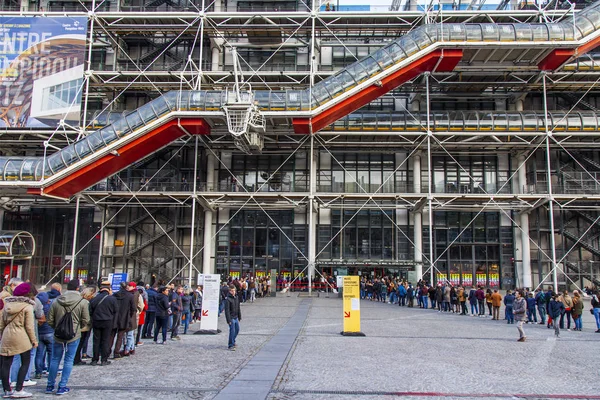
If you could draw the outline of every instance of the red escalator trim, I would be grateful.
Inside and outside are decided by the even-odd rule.
[[[580,56],[594,49],[599,46],[600,46],[600,36],[599,36],[594,39],[576,49],[576,56]]]
[[[462,50],[458,49],[452,49],[450,50],[436,50],[424,56],[405,67],[382,79],[380,86],[373,85],[368,87],[319,114],[311,119],[305,118],[299,118],[293,119],[294,131],[300,134],[308,134],[316,132],[394,89],[404,83],[427,71],[445,72],[453,70],[463,56]]]
[[[561,66],[573,56],[575,52],[573,49],[554,49],[538,64],[538,68],[543,71],[551,71],[555,70]]]
[[[59,180],[43,190],[43,194],[67,199],[87,188],[123,169],[135,162],[149,155],[186,134],[177,124],[181,123],[190,134],[210,134],[210,126],[204,119],[190,119],[172,120],[117,149],[118,155],[109,154]]]

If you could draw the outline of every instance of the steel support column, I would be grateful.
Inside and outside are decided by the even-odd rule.
[[[422,226],[422,214],[421,210],[415,210],[413,213],[413,221],[414,227],[413,231],[414,251],[415,271],[417,280],[421,280],[423,273],[422,253],[423,249]],[[421,156],[418,151],[413,157],[413,189],[414,193],[421,193]]]
[[[529,224],[529,214],[523,211],[520,215],[521,240],[522,256],[521,267],[518,276],[521,277],[521,286],[525,288],[532,288],[532,276],[530,258],[530,247]],[[526,158],[524,154],[518,156],[518,182],[519,186],[518,193],[525,193],[526,187]]]
[[[204,217],[204,232],[203,255],[203,274],[210,274],[214,273],[214,270],[212,260],[212,241],[213,243],[212,227],[213,211],[209,210],[205,210]]]
[[[549,125],[547,98],[547,77],[544,72],[543,79],[543,97],[545,118],[546,134],[546,154],[547,182],[549,201],[549,212],[551,259],[553,283],[554,291],[558,293],[558,281],[556,257],[555,238],[554,213],[553,205],[554,201],[553,195],[552,184],[551,154],[550,149],[550,138],[552,134],[552,131]]]

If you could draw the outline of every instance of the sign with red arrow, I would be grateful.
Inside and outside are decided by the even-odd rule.
[[[342,334],[347,335],[354,335],[361,334],[360,329],[360,284],[358,276],[342,276],[343,286],[343,330]]]
[[[220,292],[220,274],[207,274],[203,276],[204,279],[202,308],[201,312],[200,329],[202,331],[218,331],[218,311]]]

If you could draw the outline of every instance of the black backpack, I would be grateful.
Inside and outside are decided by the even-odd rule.
[[[73,327],[72,310],[84,299],[81,299],[73,308],[69,310],[66,306],[64,307],[66,311],[56,325],[54,329],[54,336],[61,340],[68,341],[72,339],[77,335]]]

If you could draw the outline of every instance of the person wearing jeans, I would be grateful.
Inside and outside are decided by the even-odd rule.
[[[39,343],[38,348],[36,353],[35,364],[35,378],[39,380],[42,376],[42,373],[50,367],[46,364],[46,359],[48,360],[48,364],[52,358],[52,346],[54,342],[54,332],[51,333],[43,334],[39,334]]]
[[[234,351],[235,351],[236,347],[236,338],[240,330],[239,321],[241,321],[241,310],[240,306],[239,299],[236,295],[236,289],[234,285],[230,284],[229,287],[229,293],[226,299],[225,311],[226,317],[227,322],[229,326],[229,332],[228,349]]]
[[[553,293],[551,297],[551,301],[548,305],[547,312],[548,317],[552,319],[553,325],[555,331],[555,335],[558,339],[560,332],[560,325],[559,320],[560,316],[564,311],[564,304],[560,301],[558,301],[558,296]]]
[[[52,346],[52,357],[48,377],[48,382],[46,392],[50,393],[54,390],[56,378],[58,373],[59,366],[64,354],[64,358],[62,374],[58,386],[57,394],[60,394],[71,391],[67,386],[80,340],[80,338],[79,338],[67,343],[55,341]]]
[[[154,334],[154,342],[161,344],[166,344],[168,318],[170,310],[170,303],[168,299],[168,288],[163,286],[159,290],[156,301],[156,312]],[[162,332],[162,342],[157,342],[159,330]]]
[[[598,291],[597,291],[592,295],[591,305],[593,308],[593,312],[595,319],[597,328],[596,333],[600,333],[600,301],[598,297]]]
[[[38,347],[34,361],[35,365],[35,379],[41,379],[43,373],[49,366],[51,358],[52,345],[54,341],[54,330],[45,322],[38,326]],[[47,320],[51,303],[49,297],[48,292],[39,292],[36,297],[39,299],[43,307],[43,311],[46,319]],[[48,364],[46,364],[46,358]]]
[[[56,394],[61,395],[68,393],[70,390],[67,385],[81,336],[81,328],[90,326],[91,322],[89,311],[89,302],[79,295],[79,280],[70,280],[67,286],[67,291],[56,299],[51,305],[48,316],[48,323],[55,331],[54,342],[52,346],[52,358],[50,364],[46,393],[52,393],[55,388],[55,383],[60,363],[64,355],[63,371]],[[73,327],[74,337],[70,339],[64,337],[60,337],[57,328],[60,322],[67,312],[71,312]]]
[[[158,296],[157,288],[152,287],[147,290],[148,300],[148,307],[146,313],[144,325],[142,331],[142,338],[151,338],[153,335],[153,326],[155,321],[157,296]]]

